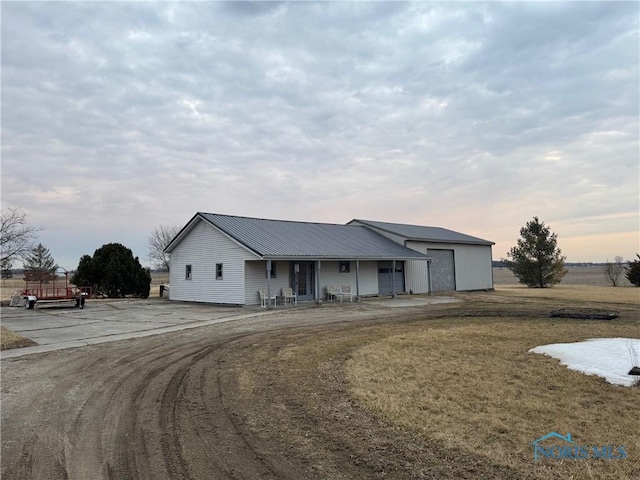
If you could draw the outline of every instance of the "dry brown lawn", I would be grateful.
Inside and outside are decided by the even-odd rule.
[[[537,289],[519,285],[496,285],[496,292],[501,296],[511,300],[515,300],[519,298],[525,300],[537,300],[560,301],[569,302],[573,304],[577,304],[585,302],[609,304],[614,305],[619,304],[640,306],[640,288],[634,287],[605,287],[589,285],[566,285],[560,284],[551,288]]]
[[[543,344],[580,341],[588,338],[611,337],[640,338],[640,311],[633,308],[638,305],[637,290],[587,286],[539,290],[513,286],[477,296],[465,295],[468,301],[495,302],[499,304],[522,301],[517,317],[491,316],[485,303],[480,316],[449,317],[447,326],[426,323],[363,345],[352,353],[345,370],[352,395],[384,418],[403,427],[416,429],[426,436],[443,442],[449,447],[467,451],[539,478],[609,479],[640,478],[640,388],[615,386],[596,376],[588,376],[560,365],[558,360],[527,352],[531,348]],[[580,445],[625,445],[629,456],[626,460],[579,460],[560,462],[546,459],[534,466],[532,441],[551,431],[571,434]],[[622,306],[625,313],[616,321],[599,321],[554,319],[521,311],[524,304],[571,305],[582,308],[589,299],[597,308]]]
[[[468,450],[525,472],[532,468],[532,441],[551,431],[570,433],[584,445],[627,445],[630,460],[614,462],[569,462],[565,469],[549,468],[549,479],[559,474],[581,478],[631,478],[629,471],[640,455],[640,421],[637,415],[640,389],[610,385],[600,378],[579,373],[560,366],[557,360],[526,352],[539,344],[579,341],[586,336],[573,325],[556,325],[546,322],[519,320],[518,325],[489,317],[484,325],[468,325],[447,329],[420,329],[372,343],[358,350],[347,364],[347,375],[354,395],[387,418],[405,427],[417,428],[425,435],[444,441],[448,446]],[[597,326],[590,327],[588,336],[637,336],[637,329],[630,326],[616,328]],[[542,478],[548,466],[542,461],[538,468]]]
[[[32,340],[22,336],[0,325],[0,350],[5,350],[30,346],[37,345],[37,343]]]
[[[242,351],[245,364],[239,382],[250,406],[261,412],[248,415],[256,428],[287,442],[295,438],[294,447],[331,472],[347,467],[323,463],[321,452],[328,447],[348,454],[355,464],[373,467],[381,478],[425,478],[630,479],[640,479],[640,421],[637,410],[640,403],[640,388],[611,385],[601,378],[569,370],[553,358],[527,352],[537,345],[602,337],[640,338],[640,310],[634,301],[611,304],[573,300],[565,293],[556,293],[556,301],[534,295],[550,295],[542,290],[519,297],[501,291],[460,295],[464,303],[425,307],[423,311],[391,309],[387,321],[370,321],[368,325],[292,335],[253,344],[250,350]],[[571,435],[579,445],[625,447],[629,458],[622,460],[533,461],[533,441],[552,431]],[[615,310],[621,314],[617,320],[603,321],[551,318],[548,313],[559,306]],[[326,478],[350,478],[349,471],[343,477],[327,473]],[[291,417],[304,426],[291,427]],[[551,440],[545,446],[560,445]]]

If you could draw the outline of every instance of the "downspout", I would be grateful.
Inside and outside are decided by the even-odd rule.
[[[395,258],[392,262],[392,298],[396,298],[397,297],[396,290],[396,261]]]
[[[359,260],[356,260],[356,299],[358,302],[360,298],[359,285],[359,269],[360,267]]]
[[[271,260],[267,260],[266,264],[267,286],[267,290],[268,308],[272,308],[271,301],[271,287],[270,282],[272,265],[271,264]]]
[[[316,286],[314,294],[316,304],[320,304],[320,281],[321,265],[321,261],[317,259],[317,267],[316,282]]]

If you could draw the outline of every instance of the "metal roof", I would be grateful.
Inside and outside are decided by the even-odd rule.
[[[494,245],[494,242],[482,239],[439,227],[422,226],[374,221],[355,219],[348,223],[351,224],[357,223],[375,228],[379,230],[397,235],[407,240],[436,242],[441,243],[454,243],[484,245]]]
[[[427,259],[427,256],[392,241],[364,226],[329,224],[265,219],[235,216],[198,212],[188,225],[192,225],[196,219],[200,218],[214,226],[261,257],[269,259],[299,259],[390,260]],[[167,246],[167,251],[172,250],[186,231],[187,227]]]

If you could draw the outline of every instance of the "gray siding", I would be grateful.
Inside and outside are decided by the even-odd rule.
[[[246,290],[245,305],[260,305],[259,289],[267,291],[266,261],[248,261],[245,265],[245,274]],[[274,261],[273,264],[276,264],[276,278],[270,278],[270,288],[272,294],[280,295],[282,287],[288,287],[290,283],[289,261]]]
[[[351,285],[354,296],[356,293],[356,261],[350,261],[350,273],[339,273],[339,262],[327,261],[323,261],[321,264],[320,278],[322,299],[326,294],[326,285],[340,286],[345,285]],[[360,268],[358,278],[359,294],[362,296],[378,294],[377,273],[377,261],[360,261]]]
[[[201,221],[194,225],[192,229],[176,247],[171,253],[170,290],[170,300],[233,304],[244,304],[246,299],[245,292],[245,261],[256,257],[213,227]],[[216,280],[216,263],[223,263],[223,278]],[[192,265],[192,276],[190,280],[185,279],[185,265]]]
[[[478,290],[493,289],[492,254],[492,250],[491,246],[474,245],[458,245],[455,250],[456,282],[457,282],[456,289],[460,291]]]
[[[407,241],[407,247],[422,253],[428,254],[430,249],[442,249],[454,251],[456,291],[462,291],[493,289],[492,260],[491,245],[472,245]],[[427,293],[429,287],[428,283],[427,262],[419,261],[406,261],[406,288],[416,293]]]

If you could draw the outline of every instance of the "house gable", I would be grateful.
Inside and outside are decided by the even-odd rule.
[[[257,259],[257,256],[202,219],[195,219],[184,232],[179,241],[174,243],[170,251],[171,259],[170,282],[170,299],[175,300],[214,303],[245,304],[245,261]]]

